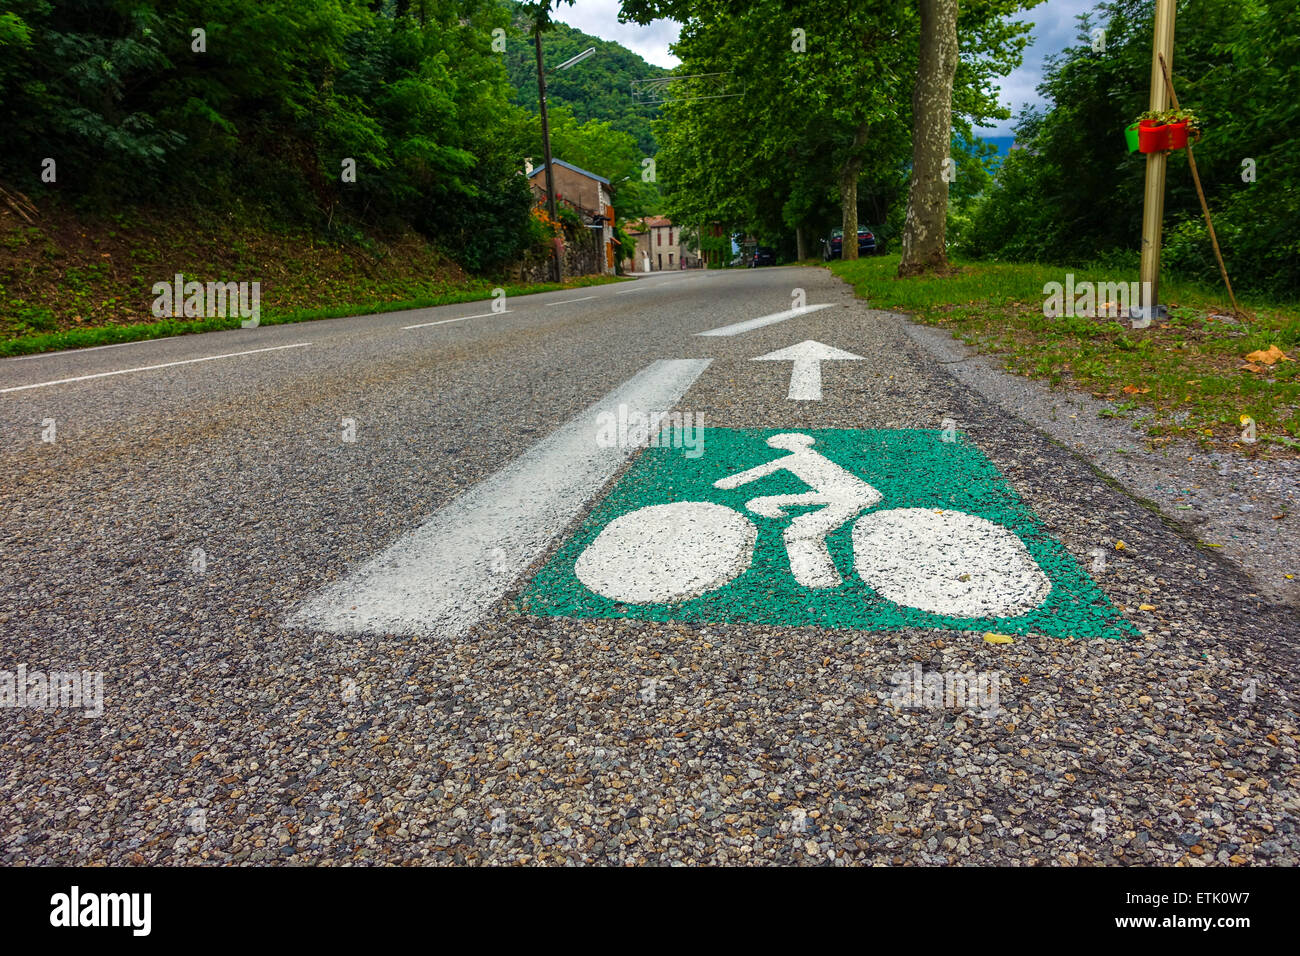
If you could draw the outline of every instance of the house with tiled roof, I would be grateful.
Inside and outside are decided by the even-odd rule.
[[[603,271],[612,274],[615,270],[614,210],[609,180],[565,161],[552,158],[552,171],[557,205],[566,205],[578,212],[586,226],[599,233],[598,240],[603,249]],[[545,164],[534,167],[530,160],[525,160],[525,172],[534,195],[534,202],[546,203],[546,171]]]
[[[627,224],[625,231],[636,242],[634,272],[649,272],[675,270],[687,268],[699,268],[703,264],[695,244],[683,240],[681,227],[673,223],[669,218],[660,216],[648,216]]]

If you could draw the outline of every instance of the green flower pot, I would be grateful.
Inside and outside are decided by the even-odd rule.
[[[1139,152],[1139,138],[1138,129],[1139,125],[1136,121],[1125,129],[1125,135],[1129,153],[1135,153]]]

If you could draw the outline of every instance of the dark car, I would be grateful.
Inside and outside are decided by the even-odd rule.
[[[758,246],[750,258],[749,263],[750,268],[761,266],[776,265],[776,254],[774,249],[764,246]]]
[[[825,260],[842,258],[843,231],[840,227],[832,230],[828,238],[822,240],[823,248],[823,256]],[[865,226],[858,226],[858,256],[873,255],[878,251],[875,235]]]

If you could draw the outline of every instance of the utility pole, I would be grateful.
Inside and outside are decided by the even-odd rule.
[[[552,220],[558,222],[558,218],[555,199],[553,168],[549,131],[545,77],[542,52],[541,27],[539,23],[535,29],[535,44],[539,83],[539,102],[544,152],[545,176],[549,215]],[[558,236],[553,243],[552,278],[557,283],[562,281],[561,240]]]
[[[1146,327],[1152,319],[1164,317],[1168,312],[1159,304],[1159,278],[1165,187],[1168,151],[1146,154],[1146,170],[1142,233],[1140,276],[1142,292],[1140,307],[1131,308],[1130,313],[1135,328]],[[1160,60],[1162,55],[1172,72],[1176,0],[1156,0],[1149,105],[1151,111],[1162,111],[1169,108],[1168,92]]]

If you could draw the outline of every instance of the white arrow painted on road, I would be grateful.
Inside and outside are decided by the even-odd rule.
[[[793,361],[793,366],[787,400],[804,401],[820,401],[822,397],[821,374],[820,363],[824,361],[861,360],[862,356],[828,346],[813,340],[806,340],[798,344],[757,357],[752,361]]]

